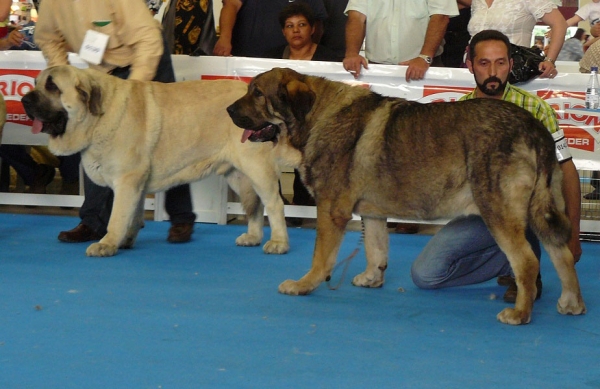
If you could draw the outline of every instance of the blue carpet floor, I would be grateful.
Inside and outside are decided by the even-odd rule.
[[[391,234],[390,261],[383,289],[364,289],[351,286],[350,279],[364,268],[364,249],[356,256],[340,289],[333,291],[323,285],[310,296],[292,297],[276,293],[281,280],[300,277],[309,269],[316,231],[308,229],[290,229],[291,252],[282,256],[265,255],[260,248],[235,247],[234,241],[245,227],[197,224],[192,243],[179,245],[166,243],[168,222],[147,222],[134,249],[121,251],[113,258],[86,258],[86,244],[67,244],[56,241],[57,232],[74,227],[79,219],[70,217],[0,214],[0,389],[29,388],[411,388],[600,388],[600,244],[584,243],[582,260],[577,266],[589,314],[578,317],[559,315],[555,308],[561,285],[547,256],[541,261],[545,295],[536,304],[531,324],[514,328],[497,322],[495,315],[507,305],[501,299],[504,290],[492,281],[480,285],[434,291],[419,290],[410,282],[409,264],[430,237]],[[348,232],[339,256],[348,256],[359,242],[359,232]]]

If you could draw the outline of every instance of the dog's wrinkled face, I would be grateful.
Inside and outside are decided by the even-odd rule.
[[[255,142],[276,141],[282,132],[282,126],[288,130],[293,129],[294,125],[303,121],[305,116],[311,109],[315,96],[308,86],[302,82],[302,75],[290,69],[282,68],[274,68],[255,77],[249,85],[247,94],[228,107],[227,110],[234,123],[245,130],[241,142],[248,140]]]
[[[88,114],[97,116],[101,114],[100,108],[101,98],[100,90],[83,70],[66,65],[48,68],[40,73],[36,80],[36,87],[25,95],[21,100],[27,114],[33,121],[32,133],[44,132],[55,138],[63,135],[66,131],[69,120],[84,121]]]

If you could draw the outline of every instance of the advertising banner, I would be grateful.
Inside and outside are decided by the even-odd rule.
[[[467,69],[441,68],[429,68],[425,80],[405,82],[405,66],[379,65],[370,65],[357,80],[342,68],[341,63],[231,57],[195,57],[174,55],[173,59],[177,81],[198,79],[238,78],[247,82],[253,77],[274,67],[289,67],[299,72],[369,88],[375,92],[425,103],[433,103],[443,101],[455,101],[475,87],[474,79]],[[518,86],[547,101],[556,111],[559,124],[564,131],[577,168],[581,170],[600,170],[600,117],[588,112],[576,111],[584,107],[584,92],[589,75],[562,72],[554,79],[536,79]],[[3,143],[44,144],[44,135],[36,135],[33,140],[30,133],[31,121],[27,117],[20,102],[21,97],[34,86],[35,77],[45,66],[45,61],[40,52],[14,51],[0,52],[0,90],[7,102],[7,122],[4,132]],[[75,55],[71,55],[71,63],[80,67],[87,66]],[[439,118],[442,126],[445,118]]]

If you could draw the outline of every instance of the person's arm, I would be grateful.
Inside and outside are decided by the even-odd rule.
[[[133,48],[133,58],[130,65],[131,67],[128,79],[147,81],[152,80],[155,76],[164,48],[161,27],[158,21],[154,19],[145,2],[126,0],[119,0],[117,1],[112,1],[114,7],[113,10],[115,20],[111,23],[115,23],[116,36],[126,46]]]
[[[575,15],[567,20],[566,19],[567,25],[567,27],[570,27],[575,26],[584,19],[581,18],[581,17],[575,14]]]
[[[357,11],[352,10],[348,12],[348,18],[346,24],[345,34],[346,42],[346,50],[345,57],[343,61],[343,65],[345,70],[353,74],[355,78],[359,77],[361,70],[361,66],[368,70],[368,64],[365,58],[359,55],[366,32],[366,25],[367,19],[365,15]]]
[[[571,222],[572,228],[571,238],[568,245],[573,255],[576,263],[578,262],[582,254],[582,250],[579,238],[580,230],[581,206],[581,195],[579,175],[572,160],[569,160],[560,164],[563,175],[563,194],[566,206],[566,213]]]
[[[46,60],[48,67],[68,64],[68,54],[67,45],[63,37],[58,33],[59,29],[56,22],[52,5],[47,2],[42,1],[39,6],[38,14],[38,18],[34,32],[34,41],[42,52]]]
[[[435,14],[430,17],[423,45],[420,54],[428,56],[433,59],[444,37],[449,21],[449,16],[447,15]],[[400,65],[407,65],[406,78],[407,81],[414,80],[419,80],[424,78],[426,72],[430,66],[423,58],[417,57],[407,61],[401,62]]]
[[[223,0],[223,6],[220,13],[219,22],[219,27],[220,35],[213,50],[213,54],[219,56],[231,56],[232,44],[232,36],[238,13],[243,4],[241,0]]]
[[[542,17],[542,21],[551,28],[551,34],[549,47],[546,56],[547,59],[540,64],[539,68],[542,73],[539,77],[544,78],[554,77],[556,74],[554,61],[556,60],[564,42],[564,38],[566,34],[567,25],[566,21],[558,9],[554,8],[551,12],[547,13]]]
[[[472,1],[473,0],[457,0],[457,4],[460,6],[467,7],[471,7]]]
[[[13,0],[0,0],[0,22],[4,22],[5,21],[9,18],[11,9],[12,1]]]

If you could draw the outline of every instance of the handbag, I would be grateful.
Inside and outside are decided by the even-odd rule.
[[[512,84],[523,83],[543,73],[539,69],[539,64],[545,60],[541,50],[538,48],[530,48],[517,45],[511,43],[511,51],[510,55],[513,60],[513,66],[511,72],[510,72],[508,81]]]

